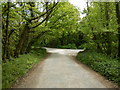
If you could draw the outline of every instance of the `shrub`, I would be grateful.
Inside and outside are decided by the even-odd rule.
[[[71,49],[77,49],[76,45],[74,44],[67,44],[69,45],[60,46],[62,45],[58,46],[58,48]]]
[[[85,43],[79,46],[78,48],[81,49],[92,50],[96,50],[96,46],[95,43],[91,42],[93,43]]]

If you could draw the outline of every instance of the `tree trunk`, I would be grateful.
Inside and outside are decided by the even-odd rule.
[[[116,14],[118,25],[118,57],[120,60],[120,7],[119,2],[114,3],[116,4]]]
[[[46,33],[51,31],[44,31],[40,33],[39,32],[38,36],[37,36],[30,41],[27,46],[26,51],[28,54],[30,52],[32,45],[34,45],[35,42],[45,34]]]
[[[108,45],[107,45],[106,49],[107,47],[107,53],[106,51],[107,55],[111,55],[111,48],[112,50],[111,45],[112,43],[110,38],[111,36],[110,37],[110,32],[106,32],[107,41],[106,41]],[[108,31],[109,29],[109,10],[108,12],[109,8],[109,3],[107,1],[105,4],[105,11],[106,19],[106,23],[105,27],[106,27]]]
[[[24,44],[27,39],[26,37],[27,37],[29,29],[28,25],[26,24],[20,38],[15,50],[14,55],[14,57],[19,57],[17,56],[21,53],[19,52],[22,52],[24,45]]]
[[[9,59],[9,42],[8,38],[9,40],[8,36],[8,32],[9,20],[9,14],[10,6],[10,2],[7,2],[7,15],[6,20],[5,33],[4,40],[3,53],[3,60],[6,61],[6,59]]]
[[[26,53],[26,49],[29,42],[29,32],[27,32],[25,38],[24,42],[22,48],[21,46],[20,54],[25,54]],[[29,31],[29,28],[28,29]]]
[[[48,12],[48,3],[50,2],[45,2],[46,13],[47,12]],[[45,24],[45,26],[47,26],[48,18],[47,18]],[[47,13],[46,16],[47,17]],[[48,13],[48,14],[49,14],[50,13]]]

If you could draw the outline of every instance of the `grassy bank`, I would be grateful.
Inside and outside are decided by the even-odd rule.
[[[36,49],[38,50],[33,50],[31,53],[22,55],[18,58],[13,58],[13,60],[8,61],[10,62],[4,63],[2,65],[2,87],[5,88],[10,88],[15,81],[19,78],[27,73],[33,66],[34,65],[41,61],[44,56],[45,58],[46,54],[46,50],[44,49]]]
[[[118,64],[118,60],[110,58],[110,57],[100,53],[88,51],[84,51],[86,52],[79,52],[77,56],[77,59],[81,61],[83,63],[87,65],[97,72],[99,72],[99,73],[115,83],[117,83],[119,86],[120,84],[119,71],[118,70],[120,67],[118,67],[119,63]]]

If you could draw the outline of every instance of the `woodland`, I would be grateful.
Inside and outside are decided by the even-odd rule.
[[[13,69],[15,66],[13,68],[13,64],[22,65],[27,57],[30,58],[37,57],[42,54],[41,58],[45,56],[45,50],[41,49],[41,47],[61,48],[74,49],[84,49],[85,51],[86,52],[79,55],[76,57],[85,63],[86,63],[98,71],[102,70],[103,67],[104,65],[107,70],[103,71],[101,71],[101,73],[110,78],[107,78],[117,83],[119,83],[118,77],[118,73],[120,69],[119,64],[118,64],[120,60],[120,2],[86,2],[86,6],[88,6],[82,11],[80,11],[80,9],[75,7],[75,6],[68,2],[61,2],[56,0],[54,1],[55,0],[48,2],[42,1],[44,2],[6,2],[2,3],[2,52],[3,72],[4,76],[3,79],[5,82],[2,87],[10,87],[15,80],[13,78],[11,79],[8,77],[13,77],[9,75],[13,75],[17,76],[16,78],[20,77],[23,73],[21,70],[23,69],[22,66],[18,66],[21,67],[20,72],[22,73],[15,73]],[[95,66],[96,65],[94,62],[90,62],[90,58],[91,58],[91,61],[96,58],[97,60],[99,56],[100,61],[101,60],[105,59],[105,62],[98,65],[103,65],[103,66],[101,66],[100,70],[97,69],[100,67]],[[34,63],[31,58],[31,61],[28,63],[29,65],[27,69],[31,68],[31,63]],[[115,70],[114,69],[110,69],[110,65],[114,64]],[[87,58],[87,55],[91,55],[90,54],[95,56],[94,57],[90,57],[88,56]],[[85,16],[81,18],[80,14],[84,14]],[[107,72],[108,68],[113,71],[108,72]],[[32,53],[33,57],[30,55],[28,55]],[[39,61],[36,60],[35,63]],[[106,62],[110,64],[108,64],[104,63]],[[12,68],[10,73],[10,68]],[[85,53],[86,56],[84,56]],[[116,77],[114,78],[111,77]]]

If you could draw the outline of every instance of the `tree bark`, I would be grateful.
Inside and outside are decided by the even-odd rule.
[[[8,32],[9,20],[9,14],[10,6],[10,2],[7,2],[7,11],[6,24],[4,32],[5,32],[4,41],[4,42],[3,46],[4,44],[3,49],[3,60],[6,61],[6,59],[9,59],[9,42],[8,38],[9,40],[8,36]]]
[[[26,39],[28,32],[29,28],[27,24],[26,24],[20,38],[15,50],[14,55],[14,57],[18,57],[19,53],[20,55],[21,50],[23,47],[24,43],[26,40]]]
[[[106,19],[106,23],[105,27],[109,30],[109,10],[108,12],[109,8],[109,3],[107,1],[105,4],[105,11]],[[106,32],[107,36],[106,34],[107,40],[108,41],[106,41],[108,45],[107,46],[107,53],[106,51],[107,55],[111,55],[111,48],[112,50],[111,45],[112,43],[110,38],[111,36],[110,37],[110,32]]]
[[[117,2],[115,3],[116,7],[116,14],[118,26],[118,57],[120,60],[120,7],[119,2]]]

